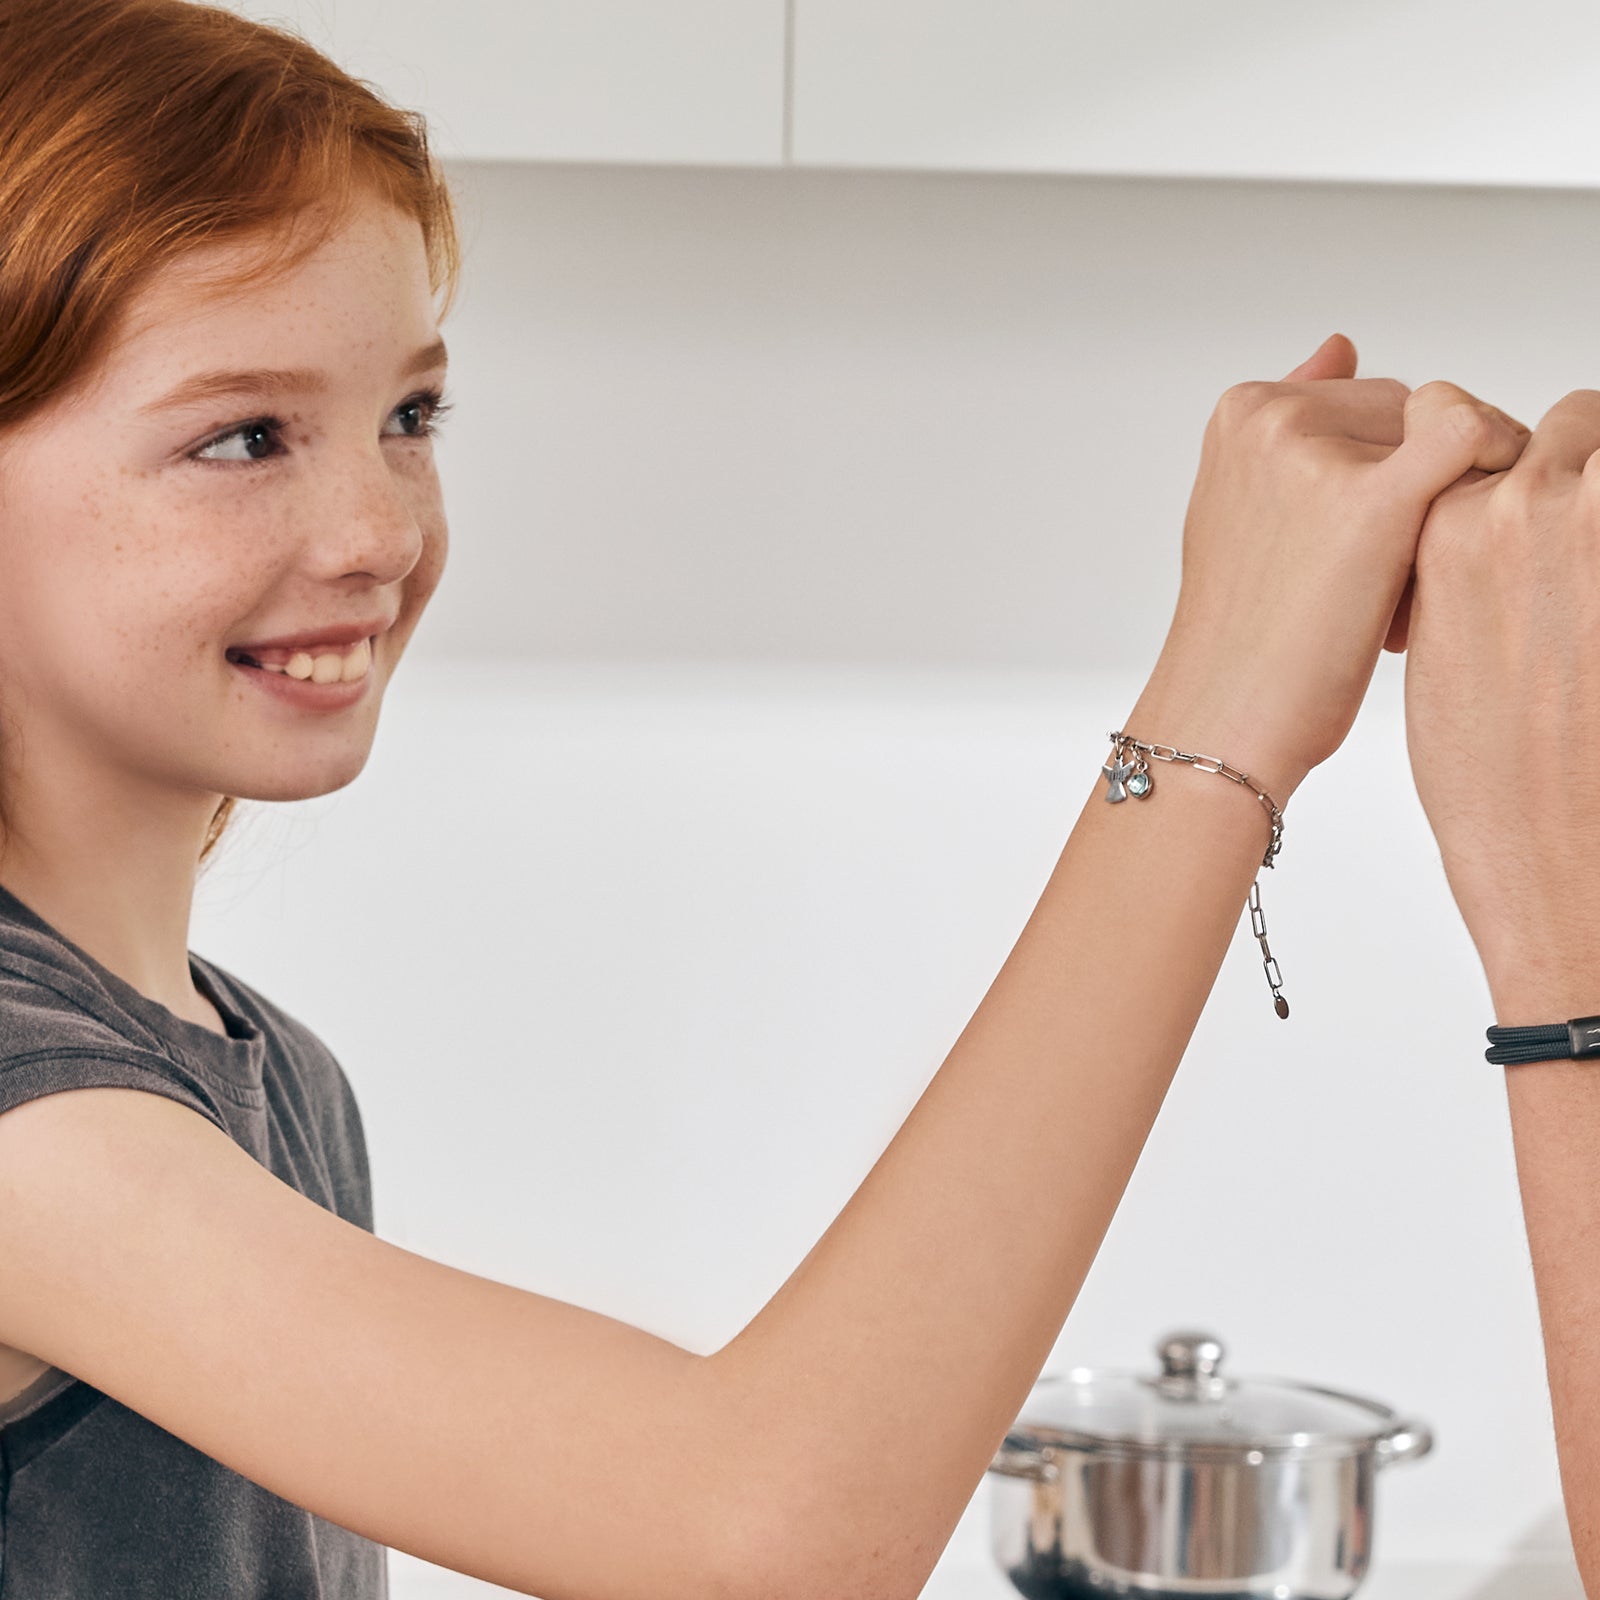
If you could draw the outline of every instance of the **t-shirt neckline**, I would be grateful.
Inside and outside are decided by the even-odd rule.
[[[263,1080],[265,1038],[258,1024],[245,1012],[222,972],[189,950],[189,972],[198,989],[218,1011],[228,1031],[225,1035],[181,1016],[162,1003],[147,996],[93,957],[6,887],[0,883],[0,915],[25,923],[61,946],[90,973],[112,1001],[194,1063],[243,1086],[259,1090]]]

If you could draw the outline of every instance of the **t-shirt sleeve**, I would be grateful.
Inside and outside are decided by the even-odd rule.
[[[0,1114],[28,1101],[67,1090],[98,1087],[131,1088],[159,1094],[192,1108],[227,1133],[228,1128],[220,1109],[205,1085],[177,1063],[151,1052],[113,1046],[103,1050],[62,1045],[42,1048],[0,1060]]]

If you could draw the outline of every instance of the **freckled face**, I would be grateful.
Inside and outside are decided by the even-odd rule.
[[[282,801],[326,793],[350,782],[366,764],[386,683],[441,575],[448,539],[429,430],[444,367],[432,296],[420,226],[378,199],[362,199],[328,240],[295,267],[259,283],[228,287],[227,274],[253,260],[252,246],[236,243],[197,250],[154,279],[132,304],[117,341],[83,386],[0,438],[0,761],[12,750],[49,752],[39,770],[87,773],[203,793]],[[229,662],[228,647],[382,619],[360,691],[303,691]],[[172,394],[216,374],[230,375],[183,400]]]

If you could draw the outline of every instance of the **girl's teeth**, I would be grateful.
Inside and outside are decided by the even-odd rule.
[[[281,673],[301,681],[309,680],[321,684],[356,681],[365,675],[371,663],[370,641],[363,640],[345,654],[322,653],[315,656],[305,651],[296,652],[283,664],[257,663],[261,670]]]

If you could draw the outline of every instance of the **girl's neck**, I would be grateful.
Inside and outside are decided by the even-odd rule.
[[[56,839],[54,848],[40,849],[36,831],[15,830],[0,846],[0,884],[59,933],[145,997],[185,1019],[224,1033],[225,1029],[213,1005],[196,989],[189,964],[188,941],[199,841],[169,850],[163,863],[154,851],[130,843],[131,836],[99,825],[92,840]]]

